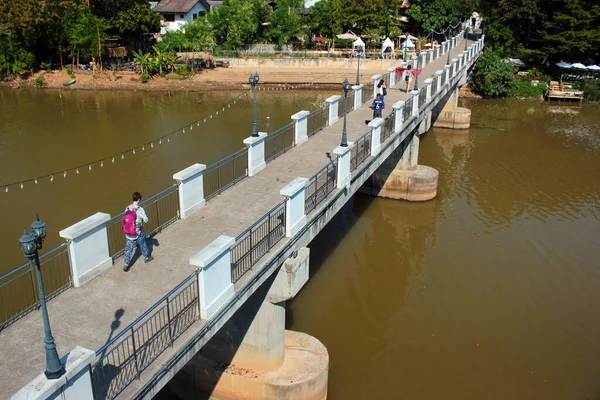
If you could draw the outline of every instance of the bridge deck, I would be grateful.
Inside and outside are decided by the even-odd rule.
[[[278,191],[296,177],[311,177],[329,161],[325,154],[340,144],[342,124],[341,120],[310,138],[308,142],[278,157],[256,176],[245,179],[208,202],[205,207],[188,219],[178,221],[155,237],[153,253],[154,261],[146,265],[140,257],[127,274],[121,270],[122,258],[111,268],[82,287],[69,289],[48,303],[50,319],[59,354],[64,355],[78,345],[97,350],[195,270],[188,261],[191,256],[199,251],[220,235],[236,236],[283,200]],[[43,329],[39,311],[34,311],[0,332],[0,352],[2,359],[0,366],[0,394],[5,398],[19,390],[44,370]],[[364,121],[372,118],[372,112],[367,102],[359,109],[348,114],[348,140],[353,141],[369,130]],[[394,89],[388,89],[384,116],[390,113],[394,102],[407,99],[409,95],[403,92],[404,82],[399,81]],[[422,87],[423,79],[433,76],[436,70],[443,69],[447,56],[441,56],[425,68],[419,78]],[[172,350],[168,349],[143,373],[151,375]],[[135,381],[118,397],[129,398],[140,387],[141,381]],[[462,42],[452,50],[452,58],[463,52],[464,46]],[[198,327],[205,322],[199,320]]]

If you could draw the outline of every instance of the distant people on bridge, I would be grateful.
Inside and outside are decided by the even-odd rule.
[[[382,101],[384,98],[386,94],[387,96],[387,87],[383,79],[381,79],[378,84],[377,87],[377,93],[381,95]]]
[[[408,65],[406,69],[403,71],[403,75],[402,78],[405,82],[406,86],[406,93],[410,92],[409,91],[409,87],[412,80],[412,73],[411,69],[412,69],[411,65]]]
[[[126,207],[123,217],[123,228],[126,238],[126,247],[124,257],[124,264],[123,271],[128,272],[131,266],[131,259],[133,251],[139,246],[145,259],[145,263],[152,261],[153,259],[148,248],[146,234],[145,235],[143,224],[148,222],[148,218],[143,207],[139,206],[142,196],[139,192],[134,192],[132,195],[132,204]]]
[[[381,118],[382,116],[382,112],[385,107],[385,104],[383,99],[380,93],[377,93],[376,97],[373,101],[371,107],[373,110],[373,119],[376,118]]]

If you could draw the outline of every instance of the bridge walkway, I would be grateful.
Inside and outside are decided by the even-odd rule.
[[[49,315],[59,355],[63,356],[78,345],[94,350],[100,348],[195,270],[189,263],[189,258],[222,234],[235,237],[283,200],[278,191],[297,177],[311,177],[329,162],[326,154],[340,144],[343,120],[326,127],[298,148],[294,148],[267,164],[267,168],[254,177],[246,178],[213,199],[189,219],[180,220],[153,238],[153,262],[146,264],[139,258],[128,273],[122,271],[122,258],[112,267],[80,288],[71,288],[48,303]],[[0,366],[0,394],[8,397],[19,390],[43,371],[45,367],[42,320],[39,311],[34,311],[0,332],[0,352],[2,359]],[[347,118],[348,140],[354,141],[369,130],[364,121],[373,119],[368,101],[358,110],[349,113]],[[392,103],[409,98],[403,89],[404,83],[398,80],[395,89],[388,88],[384,117],[392,112]],[[419,80],[422,88],[424,79],[433,76],[436,70],[443,70],[447,55],[441,55],[438,59],[425,66]],[[168,357],[171,350],[167,349],[143,374],[153,374]],[[140,380],[136,380],[121,394],[119,398],[130,398],[141,385]],[[451,52],[452,59],[464,50],[464,42],[460,42]],[[185,340],[187,332],[178,340]],[[205,324],[201,319],[195,325]],[[188,331],[196,330],[193,325]]]

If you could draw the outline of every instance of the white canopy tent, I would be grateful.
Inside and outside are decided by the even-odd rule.
[[[382,56],[388,48],[391,49],[391,53],[393,54],[395,49],[394,43],[391,41],[389,37],[387,38],[386,38],[382,45],[382,46],[381,50]]]
[[[579,69],[583,70],[587,69],[586,66],[580,63],[575,63],[570,66],[575,69]]]
[[[413,42],[411,40],[409,36],[409,39],[403,41],[401,45],[402,48],[406,48],[411,49],[415,48],[415,46]]]
[[[337,38],[342,39],[347,39],[354,40],[359,39],[359,36],[350,31],[347,32],[342,34],[336,35]]]
[[[354,42],[353,41],[352,47],[355,48],[360,46],[364,52],[365,48],[365,44],[359,36]]]

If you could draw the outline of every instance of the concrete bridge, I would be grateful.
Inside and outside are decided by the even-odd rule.
[[[461,34],[420,55],[419,89],[406,94],[393,69],[366,85],[354,86],[349,96],[348,147],[340,147],[343,111],[341,96],[331,96],[321,112],[327,123],[323,129],[314,121],[318,114],[302,111],[294,115],[288,128],[244,140],[246,152],[230,156],[223,164],[207,167],[198,163],[174,175],[177,186],[157,197],[156,202],[174,202],[179,218],[152,239],[155,260],[147,265],[139,261],[125,274],[116,259],[114,267],[111,234],[110,216],[100,213],[60,232],[67,240],[73,286],[47,303],[59,354],[64,356],[67,374],[57,380],[47,380],[44,375],[41,317],[38,311],[29,313],[0,332],[0,393],[15,399],[74,399],[151,398],[180,371],[195,381],[199,389],[222,398],[325,398],[327,389],[328,357],[326,349],[317,339],[301,333],[285,331],[285,301],[292,299],[308,279],[309,243],[357,191],[381,196],[420,201],[436,197],[438,171],[418,164],[419,137],[433,124],[458,128],[468,127],[470,110],[456,108],[457,92],[483,49],[483,37],[465,42]],[[369,106],[375,89],[373,83],[382,78],[389,82],[384,117],[372,120]],[[226,176],[225,184],[212,185]],[[285,143],[289,134],[294,148]],[[241,159],[244,172],[237,174]]]

